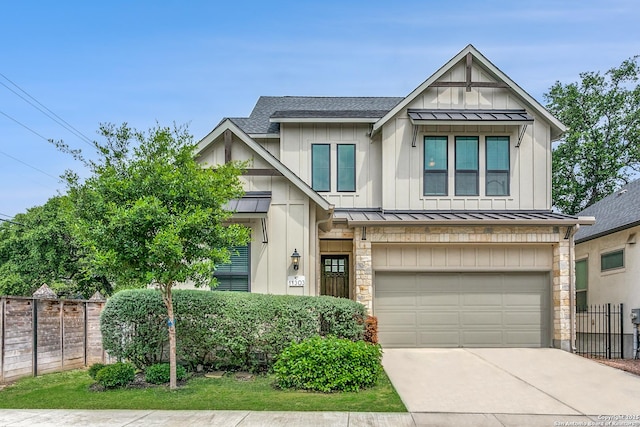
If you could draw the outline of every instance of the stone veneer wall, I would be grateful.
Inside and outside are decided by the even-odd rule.
[[[552,294],[553,304],[553,346],[571,352],[572,344],[572,305],[571,292],[573,276],[570,254],[573,249],[573,239],[564,239],[564,228],[544,226],[502,226],[482,227],[478,226],[442,227],[400,227],[394,226],[386,227],[353,227],[355,267],[355,292],[356,300],[365,305],[370,314],[373,310],[373,274],[371,245],[381,243],[456,243],[483,244],[528,243],[547,243],[553,246]]]

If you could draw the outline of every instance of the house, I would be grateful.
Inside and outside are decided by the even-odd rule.
[[[551,211],[551,144],[566,128],[536,101],[470,44],[405,97],[260,97],[249,117],[223,119],[199,144],[199,161],[212,166],[233,160],[251,160],[243,179],[247,195],[233,204],[236,220],[252,228],[252,243],[240,249],[232,264],[217,274],[221,288],[273,294],[331,295],[358,300],[378,319],[380,342],[387,347],[555,347],[571,350],[573,329],[572,267],[574,229],[591,221]]]
[[[640,180],[636,180],[624,186],[619,190],[583,210],[580,215],[595,216],[596,222],[593,226],[580,228],[575,237],[576,298],[579,318],[581,309],[588,305],[623,304],[622,323],[624,335],[624,357],[631,357],[633,346],[633,326],[630,315],[630,310],[640,308],[640,250],[636,246],[636,242],[640,242]]]

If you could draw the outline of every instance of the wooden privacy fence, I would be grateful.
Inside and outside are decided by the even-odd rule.
[[[99,362],[104,363],[105,359],[102,343],[99,321],[100,315],[106,300],[77,300],[43,299],[31,297],[0,297],[0,382],[10,381],[22,377],[79,368]]]

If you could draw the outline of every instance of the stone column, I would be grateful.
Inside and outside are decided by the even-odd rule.
[[[371,241],[362,239],[362,228],[357,226],[354,230],[354,246],[355,268],[355,299],[367,308],[368,314],[372,314],[373,310],[373,275],[371,249]]]
[[[571,290],[571,282],[570,247],[571,241],[562,239],[553,247],[553,343],[554,347],[570,352],[572,349],[571,324],[572,320],[571,315],[572,311],[570,294]]]

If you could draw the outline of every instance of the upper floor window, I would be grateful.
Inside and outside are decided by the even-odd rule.
[[[509,187],[510,164],[509,153],[509,137],[499,136],[497,137],[486,137],[486,196],[508,196],[510,192]]]
[[[213,290],[240,291],[248,292],[250,289],[250,263],[249,261],[250,245],[235,247],[231,249],[230,263],[217,266],[214,276],[217,280],[218,285]]]
[[[331,187],[330,174],[331,176],[330,163],[330,144],[312,144],[312,188],[317,191],[330,191]]]
[[[478,137],[455,137],[455,196],[475,196],[479,195],[479,176],[478,147],[479,149]]]
[[[311,186],[315,191],[326,192],[332,191],[332,174],[335,174],[336,180],[335,189],[339,192],[351,192],[356,190],[356,148],[355,144],[335,144],[332,151],[332,144],[312,144],[311,165]],[[332,168],[332,157],[336,160]]]
[[[355,144],[337,144],[337,191],[355,191]]]
[[[618,250],[602,254],[601,255],[601,271],[605,271],[622,268],[624,267],[624,249]]]
[[[448,167],[447,140],[447,136],[440,136],[430,137],[428,136],[424,138],[424,181],[423,188],[424,195],[446,195],[448,191]]]

